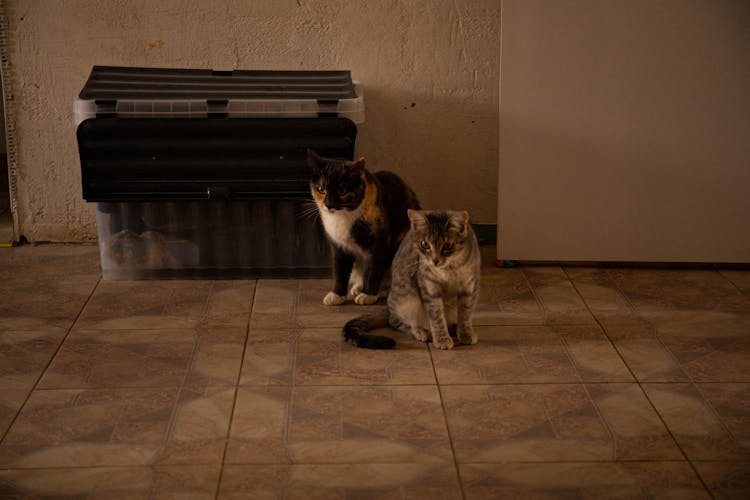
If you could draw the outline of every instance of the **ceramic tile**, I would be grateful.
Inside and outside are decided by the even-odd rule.
[[[293,381],[295,350],[297,341],[301,331],[296,328],[291,328],[271,330],[267,330],[260,327],[251,327],[248,336],[241,372],[240,385],[254,385],[261,386],[272,385],[291,386]]]
[[[644,384],[644,388],[649,398],[690,460],[750,460],[750,384]]]
[[[396,348],[392,350],[378,350],[362,349],[342,341],[341,330],[337,329],[306,329],[299,338],[295,352],[295,385],[399,384],[409,385],[424,384],[435,384],[435,375],[426,344],[396,332],[374,329],[373,334],[389,335],[397,340]]]
[[[90,245],[50,245],[36,246],[26,245],[18,248],[3,249],[3,257],[0,261],[0,281],[3,285],[0,289],[0,330],[49,330],[52,326],[64,330],[70,327],[99,281],[100,277],[98,255],[98,247]]]
[[[99,286],[76,323],[77,328],[96,329],[149,329],[172,328],[219,327],[225,326],[240,327],[246,326],[249,318],[255,283],[251,281],[160,281],[103,281]]]
[[[451,460],[451,452],[439,395],[436,386],[285,387],[241,387],[238,392],[227,451],[226,464],[349,463],[431,463]]]
[[[595,324],[595,320],[563,269],[558,266],[524,266],[522,270],[540,303],[544,310],[545,324],[571,324],[576,325]]]
[[[250,322],[251,331],[263,331],[269,329],[292,328],[297,327],[296,316],[298,294],[301,285],[299,280],[276,280],[262,279],[257,282]]]
[[[34,386],[65,336],[65,330],[53,328],[49,330],[35,331],[0,331],[0,384],[4,389],[24,389],[30,391]]]
[[[219,499],[282,498],[293,500],[324,499],[428,499],[445,500],[462,498],[455,467],[450,464],[398,463],[394,464],[311,464],[289,465],[228,465],[224,467],[219,495]]]
[[[695,462],[694,460],[693,464],[715,499],[720,500],[746,499],[750,497],[750,462]]]
[[[571,382],[628,382],[634,380],[602,330],[595,326],[475,326],[480,341],[473,346],[455,348],[449,351],[433,350],[432,357],[440,384],[554,383]]]
[[[65,330],[54,327],[40,331],[0,331],[0,389],[0,436],[2,436],[41,376],[65,335]]]
[[[615,283],[611,278],[606,267],[575,267],[567,266],[565,271],[593,315],[601,322],[605,322],[609,324],[616,324],[624,321],[627,322],[636,317],[636,312],[627,299],[620,291]]]
[[[373,306],[359,306],[350,302],[337,306],[327,306],[322,303],[323,298],[332,286],[332,279],[320,279],[288,280],[259,280],[250,323],[251,330],[261,331],[288,328],[335,327],[340,328],[352,317],[377,310],[382,310],[385,304],[384,300]]]
[[[549,463],[467,464],[459,466],[467,500],[493,498],[574,499],[627,498],[644,498],[707,499],[711,498],[687,462],[603,462],[599,463]]]
[[[499,269],[491,273],[483,272],[480,285],[480,295],[474,317],[474,325],[537,325],[544,324],[545,320],[544,310],[538,302],[523,272],[519,267],[509,269]]]
[[[45,389],[140,387],[200,386],[235,385],[239,373],[245,336],[244,328],[227,328],[170,330],[75,330],[70,334],[41,380],[40,387]]]
[[[743,293],[747,296],[750,296],[750,270],[745,269],[743,270],[723,270],[719,272]]]
[[[0,495],[4,498],[21,498],[25,499],[44,498],[106,498],[130,500],[172,498],[211,499],[215,497],[220,472],[218,466],[156,466],[152,467],[114,467],[0,470]]]
[[[604,325],[607,333],[639,380],[651,382],[681,382],[691,380],[698,382],[750,382],[750,314],[703,310],[659,313],[651,320],[618,325]]]
[[[345,322],[355,316],[385,309],[385,300],[381,298],[378,303],[368,306],[359,306],[350,301],[340,306],[327,306],[322,303],[323,298],[332,287],[332,279],[301,280],[298,294],[296,315],[298,321],[297,325],[303,328],[316,327],[334,327],[341,328]]]
[[[30,389],[7,389],[3,388],[0,392],[0,438],[5,434],[31,391]]]
[[[166,389],[54,390],[38,390],[32,394],[0,445],[0,468],[37,468],[146,465],[161,463],[180,463],[203,464],[220,463],[224,447],[234,395],[234,388]]]
[[[683,371],[679,360],[670,350],[659,336],[656,327],[650,322],[636,320],[628,323],[608,324],[605,327],[608,336],[612,341],[618,352],[638,381],[647,382],[686,382],[690,380],[689,376]]]
[[[446,415],[457,459],[461,463],[493,463],[500,462],[648,460],[674,460],[683,458],[678,449],[640,389],[634,384],[575,384],[541,385],[441,386]]]
[[[689,310],[710,310],[730,312],[750,312],[750,299],[743,294],[717,271],[709,270],[684,270],[676,269],[668,270],[646,269],[610,269],[608,273],[619,289],[633,306],[639,315],[646,316],[672,311]]]
[[[309,385],[434,384],[435,378],[430,356],[425,344],[394,332],[382,331],[382,334],[397,338],[397,349],[384,351],[361,349],[342,341],[340,328],[310,328],[304,329],[265,331],[258,333],[251,331],[243,365],[241,384],[246,385],[287,385],[293,383],[297,386]]]

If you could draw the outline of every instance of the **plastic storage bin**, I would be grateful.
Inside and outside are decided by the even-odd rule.
[[[353,158],[357,128],[355,124],[364,121],[364,102],[347,71],[309,72],[175,70],[132,68],[95,67],[76,102],[77,135],[82,172],[83,198],[95,203],[102,270],[105,279],[186,278],[221,278],[271,276],[311,276],[328,274],[331,264],[330,250],[309,194],[306,149],[312,148],[327,156]]]

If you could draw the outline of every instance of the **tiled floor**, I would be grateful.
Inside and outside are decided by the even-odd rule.
[[[436,350],[395,333],[397,350],[376,352],[356,349],[339,341],[343,321],[369,308],[349,305],[327,309],[321,302],[329,280],[159,281],[120,282],[100,281],[96,246],[25,246],[0,252],[0,498],[167,498],[467,498],[750,498],[750,271],[682,270],[555,266],[494,269],[492,248],[486,246],[481,305],[475,318],[480,344],[447,351]]]

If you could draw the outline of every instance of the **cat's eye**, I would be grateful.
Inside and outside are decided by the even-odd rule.
[[[430,245],[427,241],[423,240],[420,243],[420,247],[424,250],[430,251]]]
[[[322,185],[318,185],[316,188],[317,192],[321,194],[325,194],[326,192],[326,187]]]
[[[454,251],[455,247],[453,243],[447,243],[443,245],[442,249],[442,253],[447,255],[448,254],[452,253]]]

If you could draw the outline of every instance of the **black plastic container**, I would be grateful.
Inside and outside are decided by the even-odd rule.
[[[330,272],[330,250],[309,194],[306,150],[310,147],[327,156],[353,158],[357,124],[364,119],[364,102],[347,71],[307,72],[178,70],[95,67],[76,104],[77,136],[82,170],[83,198],[96,203],[97,221],[103,278],[107,279],[277,277],[321,276]]]

